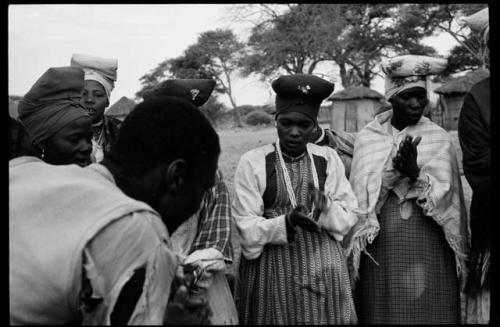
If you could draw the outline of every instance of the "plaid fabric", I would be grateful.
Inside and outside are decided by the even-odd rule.
[[[223,255],[226,262],[232,263],[233,259],[233,250],[231,242],[231,234],[232,222],[231,205],[229,193],[227,187],[224,183],[222,173],[217,169],[215,185],[208,191],[205,194],[202,207],[199,214],[200,219],[197,236],[189,252],[191,253],[196,250],[210,248],[214,248],[220,251]]]
[[[378,217],[380,224],[380,233],[371,245],[367,245],[367,251],[379,265],[377,266],[366,254],[361,257],[360,276],[356,289],[356,307],[360,323],[365,324],[453,324],[460,323],[460,304],[458,288],[458,279],[455,272],[454,254],[446,242],[443,232],[437,223],[430,218],[423,215],[422,210],[414,204],[413,213],[407,221],[401,218],[398,197],[391,191]]]
[[[353,254],[354,277],[357,277],[357,271],[360,253],[378,234],[379,226],[375,212],[380,193],[382,181],[382,174],[386,161],[391,159],[393,148],[399,146],[399,142],[407,135],[422,137],[418,150],[417,164],[421,169],[421,174],[425,175],[430,186],[425,191],[418,194],[417,202],[425,214],[435,220],[442,228],[449,245],[455,252],[457,272],[460,276],[462,282],[466,280],[466,272],[465,261],[468,250],[469,232],[467,216],[456,154],[449,134],[426,117],[422,117],[418,123],[408,127],[396,134],[388,133],[393,110],[389,110],[380,114],[370,123],[357,134],[354,151],[350,181],[358,200],[360,223],[352,229],[352,241],[348,246],[348,251]],[[405,181],[406,188],[408,193],[415,192]],[[404,191],[402,186],[400,193]]]
[[[294,242],[283,245],[267,244],[259,257],[250,261],[242,256],[240,266],[240,283],[237,292],[237,302],[241,324],[273,325],[304,324],[352,324],[357,322],[349,280],[346,261],[340,244],[326,232],[312,233],[298,228]],[[280,169],[277,156],[267,156],[274,161],[274,170],[266,169],[267,185],[275,184],[273,191],[274,202],[264,208],[264,216],[269,218],[279,216],[291,210],[291,206],[285,186],[282,169]],[[286,164],[298,203],[311,208],[308,185],[313,182],[309,159],[306,154],[299,159],[285,160]],[[324,177],[319,182],[322,188],[325,182]],[[318,176],[326,176],[325,173],[318,172]]]

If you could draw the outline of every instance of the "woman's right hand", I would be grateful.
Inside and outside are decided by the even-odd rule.
[[[286,219],[291,225],[294,229],[297,225],[298,226],[305,230],[317,233],[321,231],[321,229],[319,225],[307,216],[307,210],[301,204],[294,209],[286,215]]]

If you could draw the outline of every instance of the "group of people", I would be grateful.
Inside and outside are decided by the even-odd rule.
[[[10,324],[268,324],[426,324],[471,322],[461,310],[461,293],[471,302],[489,295],[490,229],[489,207],[490,131],[489,78],[474,87],[464,102],[459,126],[464,172],[474,191],[469,223],[455,149],[449,134],[422,114],[428,103],[427,78],[444,70],[447,60],[407,54],[383,61],[381,67],[386,76],[386,100],[391,104],[356,135],[321,128],[317,120],[320,104],[334,91],[334,84],[311,74],[282,75],[270,84],[276,95],[276,141],[242,154],[234,176],[235,193],[232,199],[217,164],[221,151],[218,134],[199,109],[211,95],[216,83],[209,79],[173,79],[162,82],[143,94],[143,99],[122,123],[103,116],[117,77],[117,60],[74,54],[68,67],[49,68],[19,102],[19,121],[11,119],[9,175],[9,240]],[[237,279],[227,273],[227,266],[233,263],[231,231],[234,227],[240,235],[242,252]],[[488,315],[473,322],[487,322]]]

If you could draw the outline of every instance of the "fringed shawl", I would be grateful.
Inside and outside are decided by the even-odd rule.
[[[416,125],[409,126],[394,136],[386,131],[392,115],[392,109],[377,115],[358,135],[355,142],[350,181],[359,203],[359,223],[351,230],[350,241],[347,245],[347,253],[353,255],[354,279],[358,279],[358,273],[361,251],[365,251],[367,243],[371,243],[377,235],[380,229],[375,210],[379,197],[382,181],[382,172],[387,161],[391,160],[390,156],[393,146],[398,147],[401,140],[407,135],[423,137],[418,148],[417,164],[421,170],[420,175],[425,174],[429,182],[429,187],[418,196],[419,204],[425,215],[432,217],[443,230],[448,243],[455,253],[457,273],[463,284],[466,276],[465,260],[468,252],[469,236],[469,229],[457,159],[451,139],[448,133],[424,116]]]

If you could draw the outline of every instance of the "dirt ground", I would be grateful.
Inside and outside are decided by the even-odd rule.
[[[234,191],[234,183],[233,185],[234,176],[240,156],[249,150],[275,141],[277,137],[276,128],[272,125],[267,127],[262,127],[218,130],[222,150],[219,161],[219,167],[223,174],[225,182],[232,198]],[[232,233],[234,252],[234,262],[229,269],[229,273],[237,276],[237,268],[239,261],[240,253],[239,238],[235,228]],[[462,182],[467,209],[468,210],[470,206],[471,194],[471,188],[462,174]],[[457,156],[459,160],[459,165],[461,169],[461,152],[456,131],[452,131],[450,134],[457,150]]]

